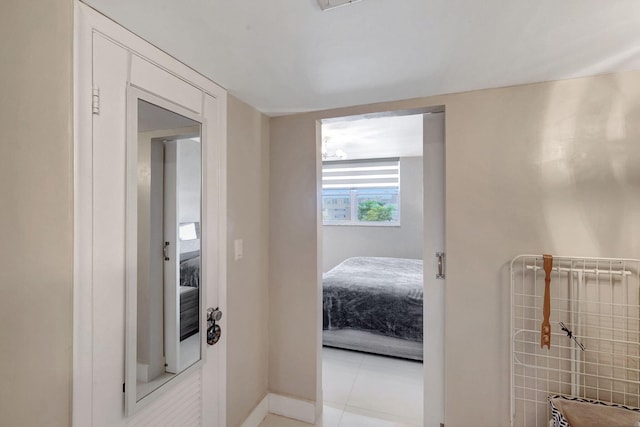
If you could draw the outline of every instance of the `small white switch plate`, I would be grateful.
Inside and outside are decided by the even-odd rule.
[[[243,258],[243,240],[241,239],[237,239],[234,241],[235,257],[235,261],[239,260]]]

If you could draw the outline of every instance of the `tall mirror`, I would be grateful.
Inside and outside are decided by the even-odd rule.
[[[128,331],[127,346],[127,412],[131,414],[143,399],[200,360],[203,329],[201,318],[202,285],[201,234],[202,153],[201,142],[202,125],[185,111],[175,112],[179,108],[147,95],[143,100],[139,91],[132,89],[129,99],[130,136],[129,141],[129,188],[128,205],[129,214],[135,211],[135,218],[130,218],[132,233],[128,233],[129,264],[128,289]],[[138,141],[131,141],[133,133]]]

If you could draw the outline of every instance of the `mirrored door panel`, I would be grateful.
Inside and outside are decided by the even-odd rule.
[[[135,252],[135,256],[128,257],[130,268],[136,271],[127,284],[129,303],[129,322],[136,324],[135,328],[129,328],[129,333],[135,332],[135,337],[128,337],[127,360],[127,378],[131,384],[135,371],[135,387],[127,387],[126,392],[135,393],[135,403],[140,401],[176,376],[201,360],[202,325],[201,318],[202,304],[201,243],[202,171],[201,122],[173,109],[180,109],[160,99],[154,98],[132,88],[129,100],[130,120],[135,121],[130,128],[137,139],[129,142],[129,175],[129,191],[128,204],[134,204],[136,232],[129,236],[129,249]]]

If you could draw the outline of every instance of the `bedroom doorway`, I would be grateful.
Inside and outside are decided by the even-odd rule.
[[[325,422],[346,426],[355,423],[371,423],[380,419],[405,425],[438,425],[444,421],[444,285],[442,280],[433,281],[438,268],[435,253],[444,251],[444,108],[326,119],[321,122],[319,139],[322,167],[320,233],[322,252],[319,268],[322,272],[322,378]]]

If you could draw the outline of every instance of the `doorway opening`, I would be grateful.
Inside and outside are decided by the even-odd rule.
[[[423,425],[443,422],[444,404],[444,357],[434,357],[433,345],[438,346],[443,355],[443,323],[434,322],[433,304],[440,304],[435,317],[444,317],[443,301],[434,301],[431,276],[434,262],[432,251],[434,247],[444,253],[444,110],[440,109],[400,111],[322,120],[319,140],[322,166],[320,230],[322,315],[322,380],[325,422],[337,421],[339,425],[374,422],[366,419],[381,419],[405,425]],[[433,391],[426,391],[425,382],[439,390],[438,402],[425,405],[427,398],[433,398]],[[434,375],[443,380],[434,384]],[[427,409],[429,421],[422,415]],[[432,301],[427,302],[426,295],[431,295]]]

